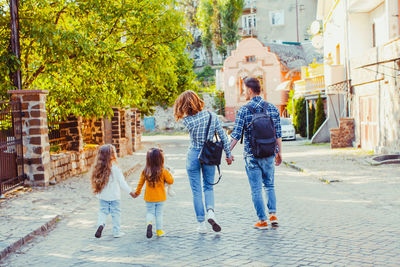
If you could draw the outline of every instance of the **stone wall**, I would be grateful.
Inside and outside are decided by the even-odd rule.
[[[340,118],[339,128],[334,129],[330,129],[331,143],[331,148],[335,148],[352,147],[355,136],[354,129],[354,119],[350,118]]]
[[[54,183],[72,176],[77,175],[81,173],[89,171],[94,163],[96,158],[97,148],[90,148],[84,150],[81,152],[69,151],[64,153],[54,154],[50,156],[51,161],[50,168],[50,181]],[[83,164],[79,164],[81,160],[83,160]]]
[[[68,177],[89,171],[94,162],[96,157],[97,147],[85,147],[84,142],[88,143],[101,145],[106,142],[107,129],[105,129],[105,119],[83,119],[80,117],[70,116],[64,121],[59,124],[60,138],[56,137],[57,142],[63,142],[62,146],[63,150],[61,153],[50,155],[50,148],[48,132],[47,112],[45,107],[47,91],[39,90],[15,90],[8,92],[12,95],[11,100],[21,102],[21,109],[23,113],[22,124],[24,161],[24,171],[27,176],[28,184],[33,185],[45,186]],[[131,153],[135,150],[139,149],[141,141],[141,119],[140,112],[135,109],[129,109],[125,110],[118,108],[113,108],[114,113],[111,119],[110,128],[111,128],[110,141],[116,148],[119,158]]]

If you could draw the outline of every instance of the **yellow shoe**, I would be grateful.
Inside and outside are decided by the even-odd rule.
[[[157,236],[161,237],[165,235],[166,233],[162,230],[156,230]]]

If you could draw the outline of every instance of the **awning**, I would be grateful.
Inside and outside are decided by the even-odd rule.
[[[276,87],[275,91],[290,91],[291,80],[287,81],[281,83]]]

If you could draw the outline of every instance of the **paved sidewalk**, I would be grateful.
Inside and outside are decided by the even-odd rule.
[[[323,182],[329,183],[333,186],[337,186],[341,190],[352,192],[367,201],[374,199],[375,204],[383,207],[390,206],[400,207],[400,164],[391,164],[375,166],[370,165],[367,160],[375,155],[365,150],[352,148],[331,149],[329,144],[310,144],[310,142],[305,140],[299,140],[297,141],[287,141],[283,142],[283,151],[284,163],[288,166],[303,172]]]
[[[69,178],[54,185],[43,188],[38,187],[34,188],[22,188],[17,191],[6,194],[6,199],[0,201],[0,259],[13,252],[30,240],[44,233],[55,224],[64,216],[71,213],[77,209],[85,206],[94,197],[91,193],[90,177],[88,172],[81,175]],[[135,154],[118,159],[119,164],[124,173],[129,175],[141,166],[142,157]]]
[[[109,222],[99,240],[94,237],[98,206],[98,201],[94,198],[64,217],[51,232],[32,241],[0,262],[0,266],[192,266],[370,266],[398,266],[400,261],[400,213],[396,212],[400,205],[394,205],[383,208],[378,205],[375,199],[362,200],[358,197],[355,184],[354,190],[346,190],[354,184],[342,182],[328,184],[322,183],[309,174],[291,169],[284,165],[276,169],[276,187],[280,227],[266,230],[258,230],[251,228],[256,220],[240,147],[234,149],[235,161],[232,166],[222,165],[223,178],[215,188],[216,215],[222,226],[222,232],[218,234],[211,231],[203,235],[197,233],[189,182],[185,170],[185,161],[188,142],[187,137],[157,137],[152,140],[160,144],[166,155],[166,162],[175,169],[173,188],[177,195],[167,199],[164,211],[164,225],[167,237],[147,239],[145,235],[146,230],[145,217],[146,210],[142,195],[136,200],[123,193],[121,201],[122,219],[122,229],[127,235],[116,240],[112,236]],[[127,179],[129,184],[135,188],[138,181],[140,170]],[[289,159],[291,149],[286,146],[295,144],[284,142],[284,148]],[[144,159],[145,151],[135,154]]]

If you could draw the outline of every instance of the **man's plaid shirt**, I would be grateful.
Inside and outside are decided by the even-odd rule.
[[[251,130],[247,126],[251,123],[252,117],[251,111],[244,106],[242,106],[239,110],[236,116],[234,129],[231,135],[232,138],[239,141],[242,138],[243,128],[245,124],[246,126],[244,133],[244,156],[253,156],[250,145],[250,140]],[[280,114],[277,108],[272,104],[268,102],[267,110],[272,119],[273,120],[276,132],[276,138],[281,138],[282,134],[281,133]],[[249,102],[255,110],[259,113],[262,109],[264,101],[261,96],[256,96]]]
[[[205,111],[202,111],[192,116],[187,116],[183,118],[183,123],[189,131],[191,140],[189,149],[202,149],[203,146],[206,140],[206,130],[210,116],[209,112]],[[215,113],[211,112],[212,116],[212,120],[210,126],[208,137],[208,140],[212,140],[216,131],[217,133],[223,143],[225,153],[228,158],[231,156],[230,145],[228,138],[225,132],[222,127],[220,122]]]

